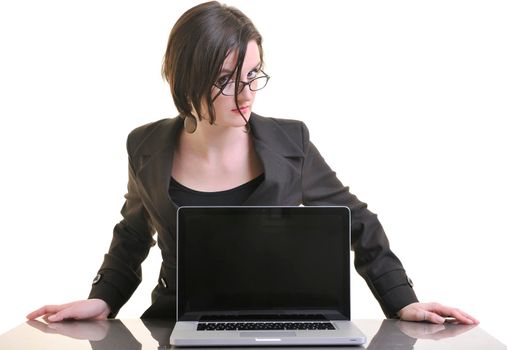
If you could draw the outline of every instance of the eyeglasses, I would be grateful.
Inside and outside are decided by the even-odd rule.
[[[264,75],[253,79],[248,82],[239,81],[238,94],[242,92],[246,85],[249,87],[250,91],[257,91],[263,89],[267,84],[271,76],[266,75],[261,69],[261,71]],[[236,81],[229,81],[224,84],[220,85],[216,83],[213,85],[219,89],[220,89],[220,93],[226,96],[235,96]]]

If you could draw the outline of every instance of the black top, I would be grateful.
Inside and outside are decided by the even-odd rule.
[[[262,174],[252,180],[237,187],[228,190],[213,192],[207,192],[197,191],[184,186],[171,177],[169,192],[170,197],[176,205],[181,206],[238,206],[243,204],[256,189],[264,179],[264,174]]]

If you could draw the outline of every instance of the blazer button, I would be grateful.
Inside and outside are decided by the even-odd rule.
[[[409,287],[413,287],[413,285],[414,285],[412,280],[407,275],[407,283],[411,286]]]
[[[159,282],[163,287],[163,288],[167,288],[167,284],[165,279],[162,277],[160,277]]]
[[[92,285],[96,285],[101,279],[102,278],[102,274],[98,273],[95,277],[92,282]]]

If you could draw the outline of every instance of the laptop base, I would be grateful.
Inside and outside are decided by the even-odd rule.
[[[280,330],[260,330],[230,331],[222,330],[196,331],[199,322],[191,321],[186,322],[177,322],[170,337],[170,344],[176,346],[246,346],[275,346],[285,345],[289,346],[300,345],[361,345],[366,342],[366,338],[358,328],[350,321],[330,321],[335,326],[336,330],[308,330],[304,331]]]

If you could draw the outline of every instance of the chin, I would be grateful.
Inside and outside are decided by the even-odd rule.
[[[226,118],[227,119],[223,121],[226,122],[223,124],[230,126],[245,126],[245,121],[246,120],[248,122],[250,118],[250,113],[245,113],[247,114],[244,114],[245,120],[241,117],[241,115],[237,114],[232,115]]]

